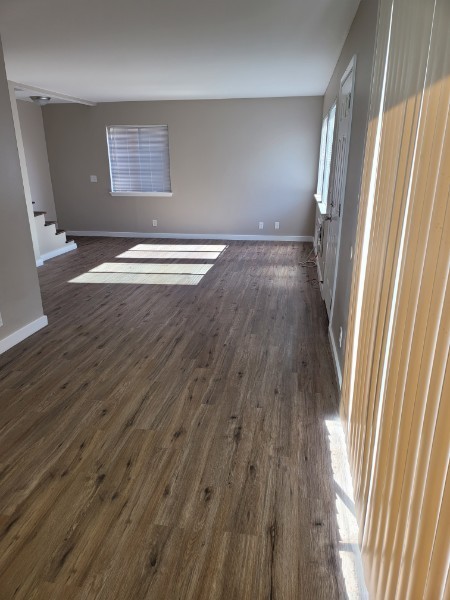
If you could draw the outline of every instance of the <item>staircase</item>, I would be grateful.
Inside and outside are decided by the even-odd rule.
[[[72,240],[67,240],[65,231],[57,228],[55,221],[47,221],[45,217],[46,213],[42,211],[34,211],[35,224],[41,258],[42,262],[48,260],[54,257],[76,249],[77,247],[76,243]]]

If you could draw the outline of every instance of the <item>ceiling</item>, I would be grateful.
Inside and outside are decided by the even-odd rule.
[[[3,43],[8,80],[95,102],[129,100],[274,97],[324,94],[360,0],[17,0],[0,0],[0,32]]]

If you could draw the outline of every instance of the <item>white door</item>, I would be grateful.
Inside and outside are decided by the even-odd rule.
[[[333,306],[333,300],[335,291],[341,227],[345,196],[346,180],[352,116],[354,82],[355,60],[353,59],[342,78],[337,106],[337,138],[335,146],[335,158],[332,176],[332,184],[331,197],[328,207],[328,220],[323,290],[323,295],[326,305],[329,318],[331,321]]]

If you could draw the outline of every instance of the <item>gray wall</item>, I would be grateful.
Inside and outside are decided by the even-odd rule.
[[[44,130],[41,107],[30,102],[18,100],[17,104],[24,148],[32,201],[36,202],[33,209],[47,212],[47,220],[56,220],[56,214],[48,160],[47,149]]]
[[[340,79],[354,54],[357,58],[354,102],[353,106],[351,138],[349,153],[345,199],[342,223],[341,238],[333,316],[331,328],[336,343],[339,363],[342,370],[344,365],[345,346],[353,264],[350,258],[350,249],[355,243],[358,214],[359,198],[366,135],[377,20],[378,8],[378,0],[362,0],[324,97],[323,116],[328,112],[339,92]],[[338,347],[339,330],[342,325],[344,334],[342,348]]]
[[[76,105],[51,105],[44,107],[43,112],[55,201],[60,225],[67,230],[89,230],[141,232],[292,235],[312,236],[314,228],[314,194],[316,183],[321,119],[323,98],[319,97],[304,98],[106,103],[91,107]],[[123,125],[168,124],[173,198],[129,197],[111,197],[105,128],[112,124]],[[89,183],[90,174],[98,176],[98,184]],[[258,221],[265,221],[264,231],[258,229]],[[158,228],[152,228],[152,219],[158,219]],[[280,230],[274,230],[274,221],[280,221]]]
[[[2,49],[0,44],[0,177],[1,184],[0,195],[0,311],[4,325],[0,327],[0,341],[17,330],[42,316],[42,307],[38,280],[22,181],[8,86],[6,78]]]

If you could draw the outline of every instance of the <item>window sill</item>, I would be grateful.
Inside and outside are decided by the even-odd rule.
[[[174,193],[170,192],[110,192],[108,193],[112,196],[123,197],[127,196],[136,197],[172,197]]]
[[[325,204],[326,203],[323,203],[320,195],[319,194],[315,194],[314,197],[317,203],[318,208],[321,215],[326,215],[327,213],[327,208]]]

